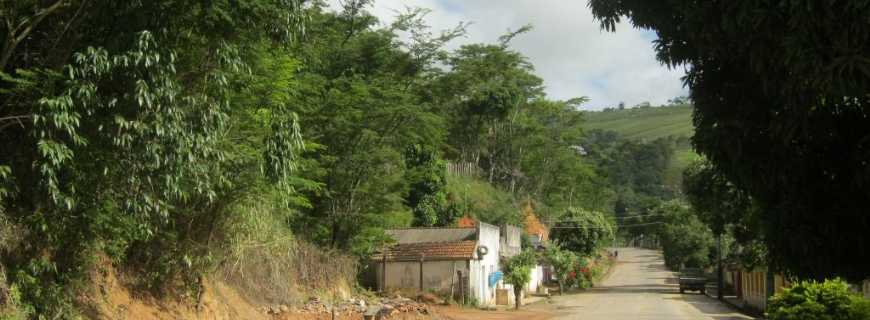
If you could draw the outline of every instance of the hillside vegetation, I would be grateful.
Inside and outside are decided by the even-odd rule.
[[[639,108],[593,112],[586,112],[588,130],[597,129],[616,131],[628,139],[640,139],[651,140],[671,136],[691,137],[693,133],[691,105],[680,105],[676,106]]]
[[[583,137],[582,98],[555,101],[544,94],[544,84],[526,57],[510,48],[510,40],[530,29],[524,28],[501,36],[496,43],[475,43],[448,50],[447,42],[465,35],[464,23],[439,33],[428,28],[425,9],[408,9],[386,27],[366,11],[370,1],[348,1],[336,12],[323,4],[292,0],[180,1],[51,1],[57,4],[41,9],[41,1],[0,2],[0,13],[19,26],[0,35],[15,35],[16,43],[0,50],[0,273],[0,319],[78,319],[93,316],[101,301],[115,301],[101,292],[88,301],[83,293],[101,286],[100,270],[118,271],[118,291],[140,300],[171,301],[196,309],[207,300],[210,280],[228,286],[247,300],[261,304],[301,304],[306,297],[335,296],[334,291],[356,291],[369,257],[392,241],[383,229],[449,226],[465,215],[490,223],[522,223],[517,198],[556,218],[567,212],[609,211],[615,201],[606,170],[622,168],[604,160],[649,157],[656,147],[611,148],[600,154],[619,156],[588,160],[576,149]],[[626,171],[621,180],[645,186],[661,186],[660,174],[638,177]],[[459,164],[472,175],[449,179],[447,164]]]
[[[624,138],[633,140],[650,141],[661,138],[674,137],[676,142],[674,153],[666,173],[666,183],[675,186],[680,184],[682,172],[693,161],[699,157],[692,149],[688,140],[694,133],[692,122],[692,105],[677,105],[672,106],[633,108],[619,110],[611,109],[606,111],[586,112],[586,127],[588,131],[597,129],[617,132]]]

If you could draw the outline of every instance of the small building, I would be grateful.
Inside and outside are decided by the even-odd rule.
[[[436,292],[440,294],[452,296],[456,299],[470,298],[482,305],[495,305],[495,284],[490,278],[499,271],[500,228],[484,223],[478,223],[475,228],[418,228],[385,230],[387,234],[395,240],[394,244],[373,255],[370,259],[378,289],[384,291],[400,291],[411,294],[419,292]]]

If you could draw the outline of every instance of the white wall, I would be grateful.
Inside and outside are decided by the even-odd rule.
[[[500,270],[499,262],[500,240],[500,235],[499,228],[485,223],[478,223],[478,246],[486,246],[489,252],[481,258],[479,257],[471,262],[470,279],[470,288],[481,305],[495,305],[495,286],[489,287],[489,275],[494,272]]]
[[[540,265],[536,265],[531,271],[531,278],[530,282],[526,287],[526,291],[531,293],[535,293],[540,285],[542,285],[544,280],[543,267]]]

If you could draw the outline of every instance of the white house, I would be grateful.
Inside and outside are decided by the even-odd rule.
[[[370,261],[378,289],[384,291],[401,291],[412,294],[417,292],[432,291],[452,296],[458,300],[464,297],[472,298],[482,305],[495,305],[495,290],[490,284],[490,276],[499,270],[499,228],[485,223],[479,223],[473,228],[419,228],[386,230],[396,243],[374,254]]]

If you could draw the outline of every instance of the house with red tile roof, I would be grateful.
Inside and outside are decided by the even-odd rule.
[[[374,273],[378,290],[389,292],[398,291],[408,294],[431,291],[453,296],[455,300],[473,299],[482,305],[495,305],[495,285],[499,272],[500,228],[479,221],[475,227],[393,229],[385,231],[395,242],[372,255],[370,261]]]

